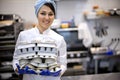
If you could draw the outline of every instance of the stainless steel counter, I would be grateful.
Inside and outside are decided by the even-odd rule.
[[[119,55],[105,55],[105,54],[101,54],[101,55],[93,55],[93,59],[92,60],[93,61],[93,64],[92,63],[89,63],[90,62],[90,57],[83,57],[83,58],[81,57],[81,58],[71,58],[66,60],[68,60],[68,63],[71,63],[71,64],[75,62],[82,63],[83,65],[81,65],[85,68],[84,70],[86,70],[84,73],[86,74],[87,73],[87,70],[90,70],[90,69],[87,69],[88,65],[88,63],[91,64],[92,66],[94,66],[93,68],[94,68],[94,73],[97,74],[99,73],[98,68],[100,68],[100,64],[102,64],[104,62],[106,65],[107,65],[107,68],[109,68],[109,72],[112,72],[113,68],[115,66],[115,64],[117,64],[118,63],[118,66],[120,64],[119,60],[120,61],[120,54]],[[70,72],[69,72],[70,70],[67,71],[66,73],[68,73],[69,72],[70,75]],[[74,72],[71,72],[72,74],[74,73],[74,74],[76,74],[74,73],[75,71]],[[102,59],[103,61],[101,61]],[[105,63],[105,61],[107,62]],[[80,71],[79,70],[77,72]],[[106,60],[104,61],[104,60]],[[116,62],[116,61],[118,61]],[[113,64],[113,63],[115,63]],[[101,62],[100,61],[101,61]],[[120,70],[119,70],[120,71]],[[66,75],[66,74],[65,75]]]
[[[64,76],[60,79],[63,80],[120,80],[120,73],[109,73],[105,74],[97,74],[91,75],[87,75],[73,76]]]

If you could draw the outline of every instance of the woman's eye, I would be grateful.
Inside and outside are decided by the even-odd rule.
[[[53,16],[55,14],[52,13],[48,13],[50,14],[44,13],[40,13],[41,15],[46,16],[44,15]]]
[[[44,13],[39,13],[42,15],[47,15]]]
[[[52,12],[51,14],[50,12],[49,16],[53,16]]]

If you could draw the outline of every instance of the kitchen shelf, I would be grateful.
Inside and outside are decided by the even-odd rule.
[[[118,55],[103,55],[105,54],[101,55],[96,55],[98,54],[94,55],[93,54],[93,59],[97,60],[101,59],[114,58],[120,58],[120,54]],[[78,63],[83,62],[90,61],[90,57],[86,57],[82,58],[75,58],[67,59],[67,62],[69,63],[80,62]]]
[[[8,73],[11,73],[11,77],[7,79],[4,80],[16,80],[18,79],[18,77],[15,79],[13,74],[15,74],[15,72],[14,72],[12,64],[7,64],[8,62],[12,62],[13,58],[13,57],[15,46],[16,41],[18,37],[18,34],[21,33],[19,32],[23,30],[23,22],[21,21],[22,19],[16,15],[14,14],[0,14],[0,18],[1,16],[2,18],[0,21],[0,32],[1,30],[0,34],[1,32],[0,37],[0,80],[1,80],[5,79],[1,76]]]
[[[13,53],[8,53],[10,54],[6,53],[3,55],[0,54],[1,55],[0,58],[1,58],[0,61],[12,61],[13,59]]]
[[[91,59],[88,57],[84,58],[79,58],[75,59],[77,58],[67,59],[68,64],[69,63],[73,63],[78,62],[79,63],[89,61]]]
[[[114,15],[116,16],[111,16],[99,15],[93,15],[87,14],[89,15],[84,15],[85,19],[88,20],[93,20],[98,19],[111,18],[120,18],[120,16]]]
[[[4,37],[0,37],[0,40],[7,39],[14,39],[16,37],[14,36],[2,36]]]
[[[96,60],[100,59],[113,58],[120,58],[120,54],[114,55],[103,55],[105,54],[101,55],[97,54],[95,56],[94,54],[94,59],[98,59]]]
[[[3,45],[5,46],[0,46],[0,50],[8,50],[12,49],[12,51],[15,47],[15,45]]]
[[[13,66],[5,66],[7,67],[3,66],[5,67],[0,67],[0,73],[10,72],[14,72],[13,68],[11,67]]]
[[[0,45],[11,44],[15,44],[15,41],[11,40],[7,41],[0,41]]]

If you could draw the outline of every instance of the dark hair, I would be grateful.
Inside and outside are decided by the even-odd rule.
[[[44,5],[48,6],[53,12],[55,16],[55,10],[54,6],[50,3],[45,3]]]

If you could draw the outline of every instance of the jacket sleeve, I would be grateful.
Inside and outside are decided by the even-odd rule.
[[[20,33],[17,40],[15,47],[14,54],[13,55],[13,59],[12,63],[14,71],[16,69],[17,69],[16,63],[19,64],[18,59],[19,58],[16,58],[17,53],[16,52],[18,45],[18,44],[21,40],[21,33]]]
[[[67,68],[67,52],[66,43],[64,39],[65,38],[62,38],[61,43],[59,47],[59,58],[58,59],[61,66],[61,71],[62,69],[61,73],[61,77],[63,75]]]

